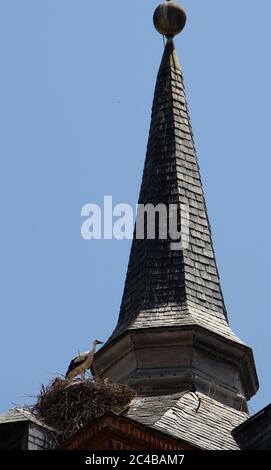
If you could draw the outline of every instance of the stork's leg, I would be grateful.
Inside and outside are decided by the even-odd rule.
[[[95,367],[92,363],[92,367],[91,370],[94,381],[97,377],[97,372]]]
[[[102,379],[99,369],[97,370],[95,366],[93,365],[92,364],[92,369],[91,369],[94,382],[98,382],[102,381]]]

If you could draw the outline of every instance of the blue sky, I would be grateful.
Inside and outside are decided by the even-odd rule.
[[[145,155],[152,100],[156,76],[163,49],[162,39],[152,27],[152,15],[158,0],[92,2],[88,0],[0,0],[0,130],[0,154],[1,158],[0,187],[1,240],[0,289],[1,328],[0,332],[1,380],[0,410],[29,401],[56,373],[64,373],[71,357],[79,350],[87,350],[95,336],[106,340],[117,321],[130,248],[130,241],[84,241],[81,237],[81,207],[87,203],[102,203],[104,195],[112,195],[115,204],[124,202],[136,205]],[[270,198],[271,146],[270,115],[271,103],[270,82],[271,4],[269,0],[226,0],[183,0],[188,16],[188,24],[176,43],[185,78],[191,116],[204,184],[223,289],[232,328],[254,351],[261,387],[259,393],[251,402],[251,410],[255,412],[270,402],[271,390],[269,360],[271,356],[270,325]]]

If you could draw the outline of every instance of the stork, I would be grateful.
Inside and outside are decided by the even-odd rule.
[[[99,340],[95,339],[93,342],[93,346],[91,350],[87,352],[81,353],[74,358],[73,358],[69,366],[65,377],[67,380],[71,380],[77,376],[77,375],[81,374],[83,380],[85,377],[86,370],[91,368],[96,350],[97,345],[99,344],[103,344],[103,342]]]

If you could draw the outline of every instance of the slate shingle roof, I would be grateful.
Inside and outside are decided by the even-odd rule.
[[[236,428],[233,433],[233,436],[240,446],[242,450],[271,450],[271,404],[270,404],[248,420]]]
[[[208,217],[186,99],[183,77],[179,64],[173,41],[168,39],[159,71],[155,91],[146,160],[139,200],[139,204],[166,204],[178,204],[178,223],[189,224],[189,248],[182,251],[171,251],[171,240],[133,240],[118,324],[110,340],[130,329],[146,328],[158,326],[177,326],[198,324],[235,341],[240,341],[229,327],[214,252],[210,226]],[[188,217],[181,212],[183,206],[190,208]]]
[[[3,424],[15,423],[20,422],[27,422],[29,421],[46,428],[51,429],[40,421],[32,414],[26,410],[21,408],[13,408],[4,413],[0,415],[0,425]]]
[[[147,426],[156,429],[186,442],[200,449],[209,450],[240,450],[231,433],[235,428],[248,419],[248,415],[244,412],[236,410],[200,393],[187,392],[178,394],[155,397],[149,397],[137,398],[132,401],[131,406],[126,416]]]
[[[18,409],[14,408],[16,409],[11,409],[4,413],[0,415],[0,424],[4,424],[9,423],[23,421],[28,421],[29,419],[22,413],[18,411]]]

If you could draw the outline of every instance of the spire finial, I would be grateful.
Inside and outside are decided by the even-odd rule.
[[[185,11],[179,4],[172,0],[168,0],[158,6],[154,13],[153,19],[154,25],[157,31],[168,38],[172,38],[173,37],[182,31],[186,23],[186,19],[187,19]]]

